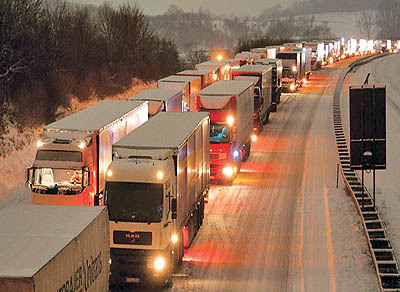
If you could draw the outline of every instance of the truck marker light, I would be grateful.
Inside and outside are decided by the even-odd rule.
[[[166,264],[166,262],[164,258],[160,256],[158,257],[154,260],[154,266],[155,270],[160,271],[161,271],[165,268]]]
[[[80,142],[78,146],[80,149],[84,149],[85,147],[85,143],[84,142]]]
[[[107,176],[110,177],[111,177],[113,173],[112,170],[108,170],[107,172]]]
[[[292,69],[293,72],[296,72],[297,71],[297,67],[295,66],[293,66]]]
[[[234,122],[234,120],[233,116],[228,116],[227,119],[227,123],[229,126],[233,126]]]
[[[218,77],[217,74],[213,73],[212,77],[213,75],[213,80],[216,81],[217,81]]]
[[[294,91],[295,90],[295,86],[296,85],[292,84],[291,83],[290,90]]]
[[[164,178],[164,173],[162,171],[158,171],[157,174],[157,179],[161,180],[162,179]]]
[[[45,144],[40,140],[38,140],[36,144],[37,146],[37,148],[39,148],[43,146]]]
[[[256,142],[257,140],[257,135],[253,134],[251,137],[252,142]]]
[[[176,243],[178,242],[179,238],[177,234],[173,234],[171,237],[171,242],[175,244]]]

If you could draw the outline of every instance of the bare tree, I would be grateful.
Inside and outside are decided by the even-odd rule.
[[[367,39],[371,39],[372,37],[372,31],[374,24],[374,17],[372,13],[365,11],[363,11],[360,15],[356,23],[357,26],[360,30],[361,35],[367,38]]]

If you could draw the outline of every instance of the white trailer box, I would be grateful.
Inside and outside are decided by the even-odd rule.
[[[106,207],[41,206],[37,205],[17,205],[0,210],[0,292],[46,292],[50,291],[59,292],[75,291],[100,292],[108,292],[109,264],[109,229],[107,211]]]
[[[148,101],[149,105],[149,116],[153,116],[162,111],[171,112],[182,112],[182,91],[178,90],[161,89],[159,88],[157,89],[151,89],[145,90],[128,99],[128,101]]]
[[[43,138],[39,143],[33,167],[28,170],[28,182],[31,189],[32,204],[94,206],[101,202],[101,193],[104,189],[106,171],[112,160],[112,144],[120,140],[137,127],[148,120],[148,103],[140,101],[131,102],[116,100],[104,100],[72,115],[45,126],[43,130]],[[72,176],[77,171],[80,177],[78,182],[71,182]]]
[[[106,190],[110,218],[111,254],[112,263],[110,281],[115,284],[134,281],[163,283],[169,279],[176,263],[182,259],[183,248],[188,246],[203,222],[204,212],[204,199],[208,191],[210,170],[209,157],[209,113],[193,113],[161,112],[118,143],[113,146],[115,157],[109,169]],[[165,265],[152,265],[162,261]]]
[[[201,90],[201,76],[185,76],[171,75],[158,81],[158,88],[177,90],[181,90],[183,95],[182,98],[182,102],[183,106],[182,111],[196,111],[195,100],[195,96],[197,92]]]

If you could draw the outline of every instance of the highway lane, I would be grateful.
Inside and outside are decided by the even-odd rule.
[[[277,113],[272,113],[270,121],[253,147],[249,160],[243,164],[241,172],[231,185],[213,186],[211,191],[212,197],[206,207],[206,219],[190,248],[185,251],[184,262],[173,278],[173,286],[162,291],[377,291],[376,277],[368,255],[366,241],[362,233],[360,221],[350,198],[345,194],[342,181],[336,190],[336,164],[337,160],[332,121],[332,98],[335,82],[343,66],[333,66],[317,72],[312,77],[311,82],[295,94],[284,94]],[[131,290],[143,291],[143,287]]]

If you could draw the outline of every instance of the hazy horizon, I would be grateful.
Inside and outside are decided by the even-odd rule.
[[[111,0],[107,1],[99,0],[66,0],[69,2],[84,4],[90,4],[98,6],[105,2],[107,2],[118,5],[129,3],[133,4],[136,3],[143,9],[143,13],[147,15],[157,15],[165,13],[170,5],[174,5],[186,11],[196,11],[200,8],[208,10],[213,14],[218,15],[256,16],[265,9],[279,4],[283,6],[296,1],[294,0],[245,0],[247,1],[239,0],[221,0],[217,1],[213,0],[204,0],[200,1],[190,0]]]

